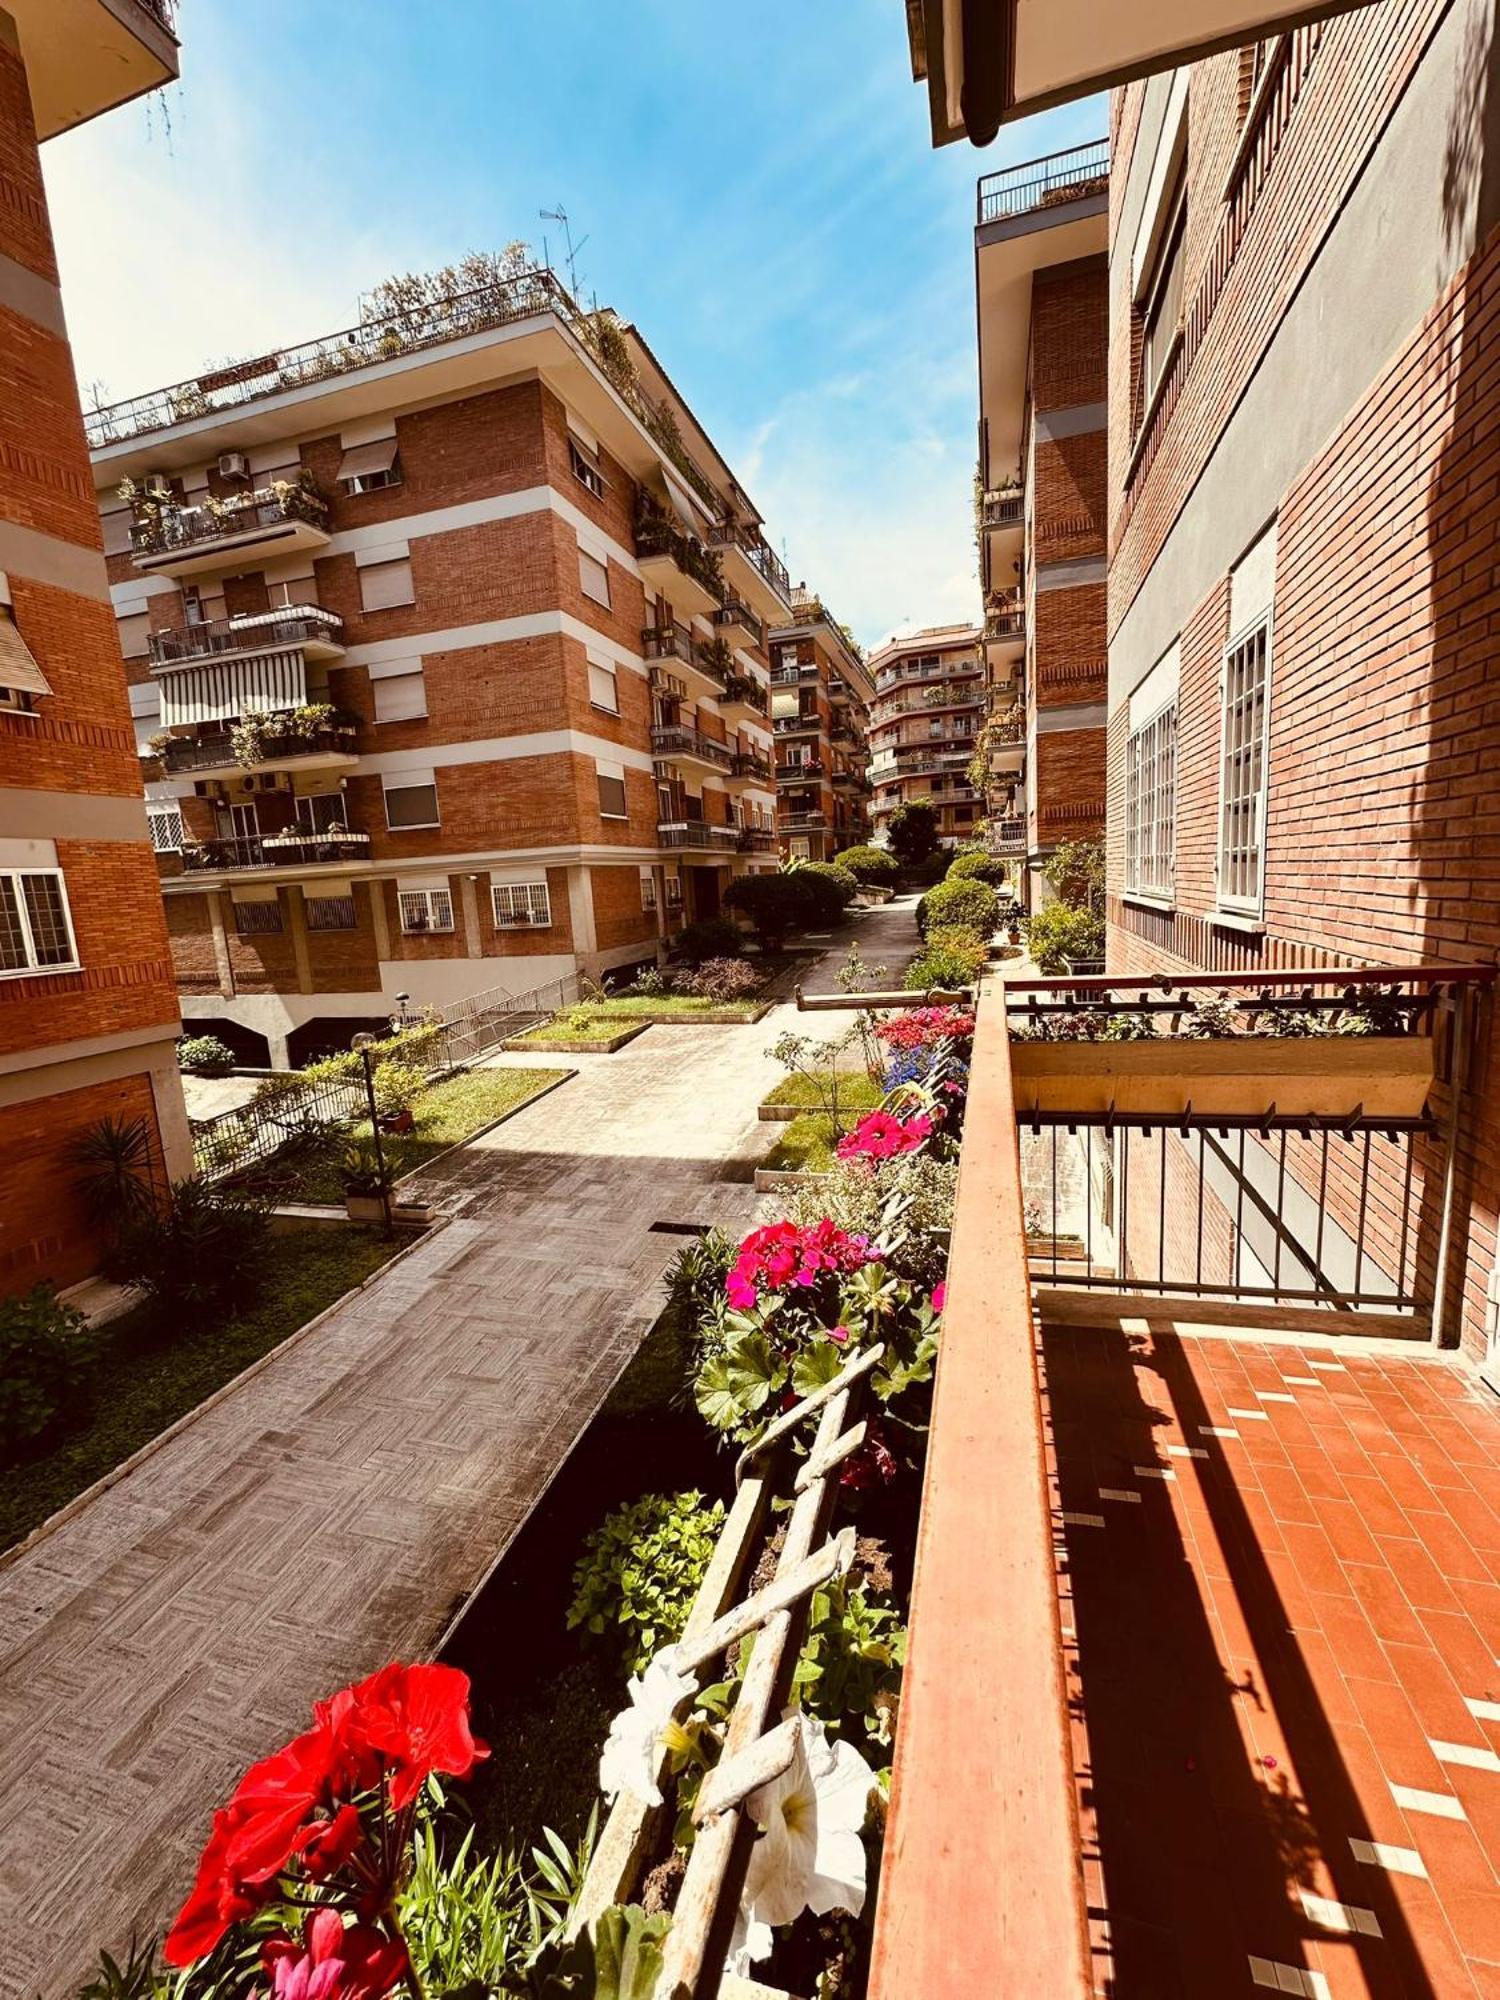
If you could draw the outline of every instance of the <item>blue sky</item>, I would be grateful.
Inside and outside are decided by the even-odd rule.
[[[1009,127],[989,150],[929,147],[924,92],[910,81],[901,0],[760,0],[741,8],[700,0],[551,0],[541,7],[514,0],[182,0],[183,82],[50,144],[44,154],[79,379],[118,397],[353,322],[359,293],[384,276],[546,232],[560,261],[561,233],[537,213],[562,204],[572,216],[582,290],[635,319],[764,514],[772,542],[868,644],[899,625],[973,616],[977,608],[970,507],[976,416],[972,217],[976,174],[1096,136],[1105,124],[1098,101]]]

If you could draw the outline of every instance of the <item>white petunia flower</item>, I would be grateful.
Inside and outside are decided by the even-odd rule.
[[[866,1895],[866,1856],[861,1834],[876,1776],[860,1753],[842,1740],[829,1741],[822,1721],[800,1713],[797,1750],[786,1772],[747,1798],[747,1811],[763,1831],[749,1858],[741,1917],[752,1940],[758,1925],[781,1926],[792,1922],[807,1908],[820,1915],[838,1908],[858,1917]]]
[[[631,1705],[614,1717],[600,1761],[599,1789],[611,1800],[623,1790],[646,1804],[661,1805],[663,1797],[656,1777],[661,1738],[672,1722],[677,1705],[696,1687],[693,1678],[677,1673],[672,1664],[674,1646],[655,1655],[641,1676],[632,1676],[628,1684]]]

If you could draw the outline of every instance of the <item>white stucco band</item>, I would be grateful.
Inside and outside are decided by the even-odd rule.
[[[1129,605],[1110,602],[1110,706],[1115,707],[1176,639],[1191,613],[1223,579],[1276,513],[1291,485],[1334,435],[1500,216],[1500,193],[1481,176],[1458,190],[1460,213],[1446,212],[1455,190],[1446,186],[1451,158],[1492,155],[1496,139],[1470,130],[1480,116],[1466,81],[1465,51],[1487,44],[1493,29],[1487,0],[1459,0],[1448,10],[1337,216],[1157,557]],[[1127,188],[1113,256],[1123,258],[1139,196]],[[1121,276],[1113,271],[1112,303],[1121,299]]]

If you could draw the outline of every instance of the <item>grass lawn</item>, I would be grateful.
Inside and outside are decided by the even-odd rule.
[[[808,1112],[780,1127],[778,1141],[762,1163],[765,1167],[811,1172],[825,1171],[834,1165],[836,1143],[840,1135],[826,1114]],[[855,1121],[851,1118],[843,1127],[847,1131]]]
[[[766,1104],[820,1110],[827,1104],[833,1072],[824,1071],[811,1074],[792,1074],[774,1087],[762,1101]],[[879,1083],[862,1070],[837,1071],[837,1100],[841,1111],[846,1109],[862,1112],[879,1107],[883,1094]]]
[[[628,995],[575,1005],[513,1038],[519,1044],[529,1043],[546,1048],[552,1041],[597,1042],[601,1047],[631,1026],[658,1023],[752,1023],[767,1003],[764,997],[735,1002],[718,1002],[692,995]]]
[[[0,1546],[7,1548],[365,1278],[403,1246],[383,1241],[374,1230],[310,1226],[276,1233],[271,1240],[266,1288],[259,1302],[224,1324],[188,1328],[143,1304],[103,1328],[86,1395],[60,1429],[29,1455],[0,1468]]]
[[[401,1172],[410,1172],[525,1103],[568,1074],[564,1069],[475,1069],[447,1077],[423,1092],[414,1107],[415,1131],[387,1141]],[[364,1119],[348,1133],[340,1130],[301,1145],[289,1146],[261,1168],[251,1169],[239,1179],[272,1194],[277,1201],[341,1204],[345,1197],[338,1169],[349,1136],[369,1138],[369,1120]]]

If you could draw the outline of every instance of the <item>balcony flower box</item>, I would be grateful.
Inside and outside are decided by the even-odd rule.
[[[1031,1109],[1099,1116],[1113,1108],[1118,1113],[1256,1115],[1274,1109],[1279,1114],[1344,1118],[1360,1107],[1367,1118],[1420,1116],[1433,1081],[1433,1041],[1423,1035],[1294,1037],[1238,1035],[1212,1041],[1167,1037],[1148,1041],[1011,1041],[1013,1087],[1019,1117]]]

